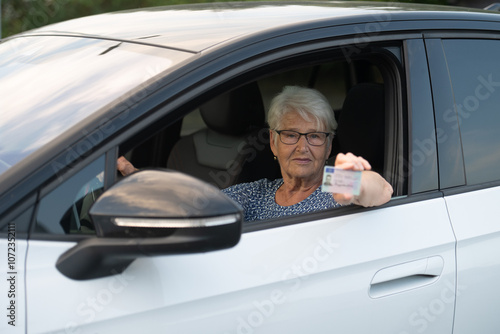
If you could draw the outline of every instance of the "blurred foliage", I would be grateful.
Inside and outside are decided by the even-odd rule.
[[[1,0],[2,28],[2,37],[4,37],[24,31],[73,18],[113,11],[167,5],[191,3],[222,2],[230,0],[121,0]],[[403,0],[402,2],[411,2],[433,4],[446,4],[447,0]]]

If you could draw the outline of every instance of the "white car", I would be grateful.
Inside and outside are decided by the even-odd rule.
[[[489,11],[409,4],[316,2],[231,3],[150,8],[86,17],[48,26],[4,39],[0,44],[0,262],[4,276],[0,281],[1,333],[211,333],[224,334],[279,333],[476,334],[497,333],[500,329],[500,204],[500,15]],[[264,221],[244,222],[240,206],[218,191],[234,183],[281,176],[269,150],[265,115],[271,98],[288,84],[317,88],[328,98],[339,122],[332,160],[337,152],[350,152],[365,157],[395,189],[390,203],[374,208],[351,206]],[[141,170],[122,179],[116,171],[117,157],[123,155]]]

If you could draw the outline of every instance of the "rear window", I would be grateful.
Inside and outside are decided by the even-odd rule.
[[[500,40],[466,40],[454,39],[443,41],[451,78],[460,127],[467,180],[467,184],[476,184],[500,180],[500,130]],[[444,116],[457,117],[453,114],[449,113]]]

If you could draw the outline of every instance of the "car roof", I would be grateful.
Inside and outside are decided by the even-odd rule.
[[[26,34],[49,34],[91,36],[101,38],[132,41],[138,43],[150,44],[193,52],[199,52],[227,41],[246,35],[254,34],[272,29],[288,28],[292,25],[310,24],[317,21],[330,20],[339,24],[366,22],[382,20],[439,19],[467,19],[498,20],[499,15],[493,12],[457,7],[431,5],[394,3],[319,1],[309,1],[307,2],[241,2],[196,4],[147,8],[89,16],[51,25],[30,31]]]

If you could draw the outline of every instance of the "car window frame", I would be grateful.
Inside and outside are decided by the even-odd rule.
[[[407,144],[409,149],[406,156],[404,162],[408,164],[407,168],[408,172],[408,193],[412,195],[437,190],[439,186],[437,147],[435,136],[435,121],[431,87],[427,57],[423,38],[405,39],[404,46],[405,57],[408,59],[405,63],[407,76],[408,126],[409,135]],[[422,148],[422,143],[426,146]]]
[[[271,50],[258,48],[255,44],[248,46],[254,53],[246,53],[240,48],[230,54],[218,57],[201,65],[195,62],[187,64],[184,75],[180,73],[172,74],[165,81],[160,77],[155,81],[151,83],[152,87],[139,87],[150,94],[143,94],[143,99],[139,98],[140,90],[129,94],[110,106],[106,112],[101,113],[100,117],[87,122],[84,126],[99,124],[115,130],[90,149],[100,148],[85,158],[85,153],[69,164],[63,167],[60,172],[71,174],[72,170],[94,156],[107,152],[112,152],[107,155],[106,171],[116,167],[116,160],[119,151],[118,146],[152,124],[167,119],[170,124],[174,122],[187,112],[214,94],[215,90],[224,91],[235,78],[242,83],[247,80],[256,78],[266,65],[277,62],[282,63],[288,59],[306,55],[315,56],[336,50],[349,45],[356,45],[356,36],[315,40],[302,43],[292,38],[294,34],[290,34],[283,38],[287,41],[286,47],[272,44],[267,41],[262,42]],[[302,215],[293,218],[285,217],[286,224],[308,221],[360,211],[373,209],[367,208],[352,207],[339,209],[334,212],[327,210],[323,212]],[[371,36],[365,36],[364,42],[371,46],[375,43],[402,43],[405,39],[419,37],[418,33],[411,32],[406,34],[397,33],[386,35],[375,34]],[[42,236],[33,234],[34,238],[65,240],[78,240],[83,236]],[[109,173],[110,179],[106,181],[108,186],[115,183],[117,179],[116,173]],[[213,73],[201,81],[197,79],[197,75],[208,72]],[[240,59],[229,66],[224,57]],[[67,152],[77,146],[80,141],[67,148]],[[58,156],[59,161],[64,161],[64,154]],[[401,81],[402,88],[405,84],[404,78]],[[221,48],[218,52],[223,53],[225,48]],[[50,186],[43,190],[48,191]],[[211,54],[209,58],[215,58]]]
[[[328,47],[325,47],[325,42],[319,43],[311,43],[315,48],[311,47],[301,55],[297,55],[298,52],[293,52],[294,48],[287,49],[287,57],[279,56],[284,50],[277,51],[274,58],[268,60],[264,63],[258,64],[239,75],[237,80],[233,80],[224,81],[225,75],[221,76],[219,82],[213,84],[215,87],[199,95],[178,108],[172,110],[170,116],[171,121],[167,122],[163,121],[166,124],[173,124],[180,117],[196,109],[201,104],[217,94],[256,79],[269,73],[268,67],[275,63],[280,64],[277,72],[281,72],[285,68],[283,64],[298,59],[304,55],[314,58],[320,55],[329,55],[328,60],[332,60],[331,54],[338,53],[342,46],[346,45],[344,40],[341,42],[335,40],[330,42]],[[277,218],[275,223],[271,220],[267,220],[260,222],[252,223],[252,230],[266,229],[272,226],[279,226],[296,224],[329,217],[333,217],[368,210],[372,210],[377,208],[364,208],[356,206],[351,206],[338,209],[327,210],[319,212],[309,213],[293,216]],[[392,108],[396,110],[406,109],[406,80],[404,72],[404,65],[401,64],[396,75],[403,76],[396,78],[397,85],[391,89],[400,89],[399,94]],[[400,54],[403,55],[403,40],[399,39],[402,37],[398,34],[391,38],[386,38],[381,42],[379,36],[375,37],[377,45],[400,43]],[[407,136],[407,124],[403,124],[405,118],[400,117],[402,136]],[[361,54],[360,58],[369,54],[372,49],[368,47],[369,51]],[[261,58],[261,62],[266,58],[270,58],[269,53]],[[298,65],[294,65],[287,69],[290,69]],[[300,45],[299,50],[305,47]],[[377,52],[372,53],[380,56]],[[409,35],[415,37],[414,33]],[[399,109],[396,105],[402,106]],[[162,122],[160,118],[157,122]]]

